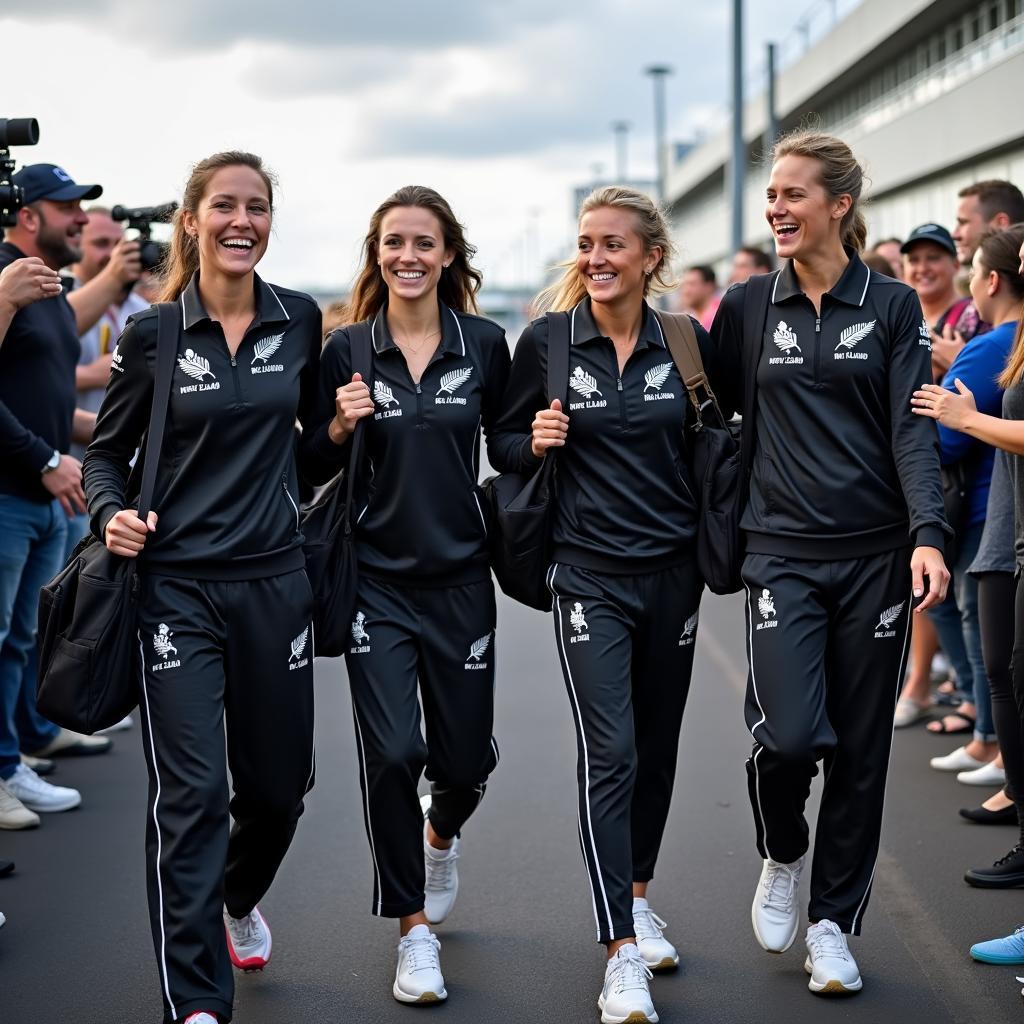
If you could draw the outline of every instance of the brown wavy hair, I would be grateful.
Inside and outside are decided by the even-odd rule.
[[[1018,311],[1015,338],[1006,366],[998,380],[999,385],[1005,389],[1018,384],[1024,377],[1024,279],[1018,274],[1020,261],[1019,253],[1024,240],[1024,223],[1018,223],[1002,230],[992,230],[983,235],[979,243],[977,257],[985,270],[998,273],[1012,296],[1022,305]]]
[[[185,230],[183,217],[186,211],[195,215],[211,179],[218,170],[234,166],[246,166],[257,172],[265,183],[272,213],[275,177],[264,165],[260,157],[244,151],[225,151],[213,155],[195,164],[185,187],[181,205],[174,215],[170,245],[161,275],[162,289],[158,302],[177,301],[199,267],[199,251],[197,241]]]
[[[355,323],[368,319],[385,305],[388,290],[378,264],[381,223],[388,212],[398,207],[417,207],[431,212],[441,225],[445,248],[454,253],[450,265],[442,270],[437,289],[439,300],[454,310],[470,313],[479,313],[476,297],[482,283],[482,274],[471,264],[477,249],[466,240],[464,227],[457,219],[447,201],[435,190],[425,186],[411,185],[400,188],[380,204],[371,217],[362,248],[362,266],[352,290],[344,322]]]

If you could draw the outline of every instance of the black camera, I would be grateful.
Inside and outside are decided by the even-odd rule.
[[[136,208],[130,208],[120,205],[114,206],[111,212],[111,218],[117,222],[127,222],[127,227],[137,231],[140,244],[140,258],[143,271],[152,271],[158,268],[164,260],[168,249],[168,244],[151,240],[152,224],[169,222],[177,208],[177,203],[171,202],[162,205]]]
[[[10,227],[16,224],[17,211],[23,206],[24,200],[22,189],[11,181],[16,163],[10,158],[9,151],[10,146],[24,146],[38,144],[39,130],[37,119],[32,118],[0,118],[0,227]]]

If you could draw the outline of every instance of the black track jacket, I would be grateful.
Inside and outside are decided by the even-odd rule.
[[[557,511],[553,534],[553,560],[578,567],[623,574],[652,572],[681,562],[692,554],[697,508],[687,464],[683,426],[689,402],[653,312],[646,304],[636,345],[620,377],[614,344],[602,335],[593,318],[590,299],[586,297],[571,313],[568,407],[563,409],[570,421],[565,447],[549,452],[557,459]],[[493,446],[492,464],[501,471],[528,472],[541,464],[531,450],[532,422],[538,410],[549,407],[546,394],[548,327],[545,316],[528,325],[515,350],[511,376]],[[692,321],[712,390],[717,390],[719,377],[710,338],[697,321]]]
[[[452,586],[489,579],[487,527],[478,480],[481,426],[493,461],[492,432],[508,377],[510,357],[503,329],[489,319],[454,311],[440,303],[441,340],[418,385],[414,383],[401,350],[396,345],[387,326],[385,306],[371,321],[373,344],[373,379],[369,383],[376,410],[366,423],[365,452],[355,513],[358,563],[363,572],[409,586]],[[352,381],[351,344],[346,327],[332,332],[323,350],[314,430],[304,435],[300,456],[301,471],[313,484],[328,480],[347,462],[351,440],[336,446],[327,434],[334,415],[336,389]]]
[[[153,506],[159,517],[156,532],[147,537],[142,563],[159,574],[204,579],[256,579],[304,567],[299,526],[295,420],[308,427],[315,399],[321,340],[321,313],[311,296],[255,280],[257,315],[232,359],[219,323],[211,320],[200,302],[197,274],[180,297],[183,325],[171,389],[166,430],[156,477]],[[152,308],[132,317],[119,339],[106,392],[84,463],[84,479],[93,531],[101,539],[110,516],[138,501],[142,455],[129,482],[129,463],[147,428],[152,396],[157,338],[157,314]]]
[[[941,487],[937,430],[933,421],[913,414],[910,403],[912,391],[931,380],[930,333],[915,292],[902,282],[871,272],[850,248],[848,265],[836,285],[822,296],[820,319],[800,287],[790,260],[777,275],[769,301],[756,375],[756,442],[748,504],[742,520],[747,552],[831,560],[872,555],[914,544],[943,548],[946,527]],[[743,323],[745,283],[726,292],[711,330],[721,367],[729,369],[727,383],[717,394],[737,412],[744,407]]]

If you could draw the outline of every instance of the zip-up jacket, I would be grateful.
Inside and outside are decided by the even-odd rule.
[[[417,384],[413,381],[403,354],[388,329],[385,306],[370,322],[373,345],[373,377],[368,383],[376,408],[365,424],[365,461],[360,470],[355,512],[357,559],[362,572],[409,586],[452,586],[489,579],[487,525],[478,481],[481,427],[492,458],[492,431],[508,377],[510,357],[503,329],[485,318],[455,311],[440,304],[441,341]],[[330,334],[323,351],[315,430],[304,437],[300,456],[303,474],[314,484],[330,478],[348,461],[351,440],[336,446],[327,435],[334,414],[336,389],[352,382],[351,341],[346,327]]]
[[[149,534],[141,557],[143,564],[159,574],[204,579],[256,579],[304,567],[299,524],[295,421],[309,427],[316,396],[321,338],[321,313],[311,296],[255,280],[256,316],[232,358],[220,324],[209,317],[200,300],[197,274],[180,297],[182,321],[171,388],[166,429],[156,476],[153,506],[159,517],[156,533]],[[157,314],[152,308],[132,317],[118,341],[106,393],[84,464],[85,485],[93,531],[102,539],[107,522],[117,511],[137,503],[143,457],[129,477],[129,464],[149,423],[157,342]]]
[[[651,572],[679,563],[692,555],[698,509],[688,470],[683,421],[691,406],[653,311],[645,304],[637,343],[620,376],[614,344],[597,327],[588,297],[571,310],[568,397],[569,428],[565,445],[538,459],[531,450],[532,424],[538,410],[549,408],[546,385],[548,341],[548,318],[542,317],[529,324],[516,347],[510,380],[495,438],[493,464],[501,471],[529,472],[550,456],[557,459],[556,482],[557,511],[553,528],[553,560],[583,568],[622,574]],[[691,317],[712,390],[719,386],[713,349],[707,332]]]
[[[836,285],[821,297],[820,317],[801,288],[790,260],[775,277],[757,359],[755,421],[756,439],[748,502],[741,522],[748,552],[813,559],[860,558],[913,544],[943,548],[946,526],[940,479],[938,437],[934,422],[911,412],[911,393],[931,378],[930,332],[915,292],[903,283],[870,271],[851,248],[846,250],[850,261]],[[712,329],[722,367],[731,368],[724,398],[733,409],[742,409],[745,380],[743,333],[745,283],[727,291]]]

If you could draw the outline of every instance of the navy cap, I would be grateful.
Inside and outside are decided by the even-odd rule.
[[[21,168],[12,178],[13,183],[23,189],[25,205],[30,204],[39,200],[47,199],[59,201],[87,199],[93,200],[99,198],[103,191],[100,185],[78,185],[61,167],[51,164],[33,164]]]
[[[929,241],[942,247],[955,257],[957,256],[956,246],[950,232],[943,226],[933,223],[926,223],[915,228],[900,248],[901,253],[906,254],[918,241]]]

